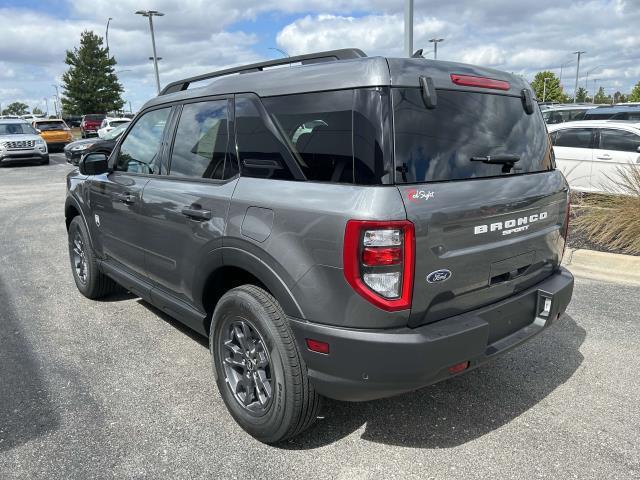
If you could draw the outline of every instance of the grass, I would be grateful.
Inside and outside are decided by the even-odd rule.
[[[629,168],[618,168],[616,178],[608,178],[617,193],[610,195],[602,195],[584,196],[577,203],[580,213],[575,216],[571,224],[571,229],[584,236],[592,242],[601,245],[605,245],[615,250],[634,255],[640,254],[640,166],[633,166]]]

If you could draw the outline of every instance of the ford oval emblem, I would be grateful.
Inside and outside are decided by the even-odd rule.
[[[444,282],[450,278],[452,274],[450,270],[445,269],[441,269],[433,272],[429,274],[426,278],[427,282],[430,283]]]

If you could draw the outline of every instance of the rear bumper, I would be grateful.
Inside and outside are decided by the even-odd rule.
[[[386,397],[420,388],[456,375],[449,372],[449,367],[468,360],[469,366],[465,372],[482,364],[506,352],[531,338],[553,323],[565,310],[573,293],[573,275],[562,267],[558,272],[537,285],[501,301],[479,309],[413,329],[405,328],[390,330],[356,330],[322,325],[291,319],[291,324],[300,350],[306,362],[312,382],[318,393],[337,400],[362,401]],[[330,353],[326,355],[309,351],[305,342],[306,337],[330,343]],[[552,302],[549,312],[544,311],[546,298]]]

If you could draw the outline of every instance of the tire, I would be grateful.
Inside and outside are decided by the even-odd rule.
[[[305,364],[299,352],[284,312],[274,297],[259,287],[252,285],[244,285],[228,291],[219,301],[212,317],[210,344],[214,372],[218,388],[228,410],[237,423],[248,433],[261,442],[271,444],[285,440],[302,432],[315,422],[321,405],[321,398],[310,384]],[[243,355],[241,337],[243,337],[248,347]]]
[[[84,139],[86,138],[86,136],[85,132],[81,130],[81,138]]]
[[[80,216],[76,216],[71,221],[68,232],[69,246],[69,253],[73,277],[79,291],[86,297],[90,299],[97,299],[105,296],[114,291],[117,286],[115,282],[99,270],[95,255],[90,245],[89,238],[85,224]]]
[[[41,162],[42,165],[45,165],[50,164],[50,158],[48,154],[46,155],[45,155]]]

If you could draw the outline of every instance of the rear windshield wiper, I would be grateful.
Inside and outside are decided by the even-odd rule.
[[[481,162],[487,164],[497,164],[502,165],[502,173],[509,173],[514,166],[516,162],[520,161],[520,156],[516,155],[508,154],[497,154],[499,155],[475,156],[470,158],[470,161],[477,162]]]

